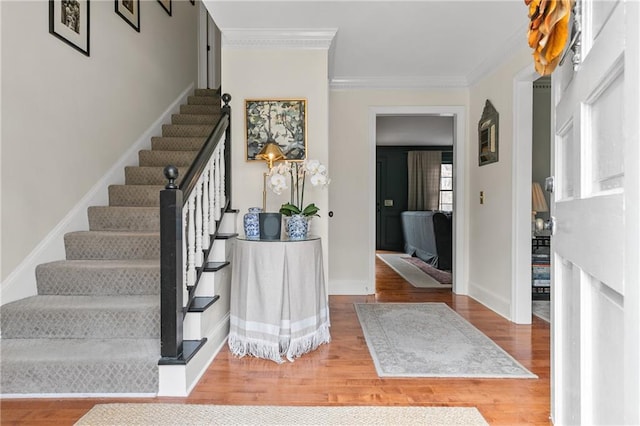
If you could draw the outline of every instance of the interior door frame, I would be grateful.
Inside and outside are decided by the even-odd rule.
[[[369,108],[369,197],[370,201],[369,212],[369,226],[370,226],[368,247],[369,273],[369,282],[375,283],[376,203],[376,120],[378,116],[395,116],[444,115],[453,116],[454,120],[453,150],[454,154],[454,180],[453,243],[453,282],[452,291],[457,294],[468,295],[467,263],[468,255],[468,249],[465,237],[465,226],[467,222],[465,172],[466,163],[465,148],[466,135],[465,128],[467,119],[465,106],[382,106]]]
[[[220,86],[220,60],[221,56],[220,45],[220,32],[205,6],[202,2],[197,2],[198,12],[198,34],[197,38],[198,46],[198,87],[216,89]]]
[[[512,162],[513,166],[512,181],[512,285],[510,311],[511,321],[520,324],[531,324],[532,318],[531,273],[531,202],[533,110],[533,82],[539,77],[531,64],[515,75],[513,82],[514,109],[513,140],[517,142],[512,145]]]

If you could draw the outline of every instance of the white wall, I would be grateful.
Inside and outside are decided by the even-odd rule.
[[[504,316],[510,318],[512,282],[512,242],[513,238],[512,209],[513,204],[512,183],[514,169],[518,167],[512,160],[513,136],[513,98],[514,76],[532,62],[528,49],[523,49],[501,65],[492,73],[475,84],[470,89],[470,100],[469,121],[470,143],[468,147],[468,174],[469,180],[467,201],[469,222],[469,294],[490,308]],[[482,113],[486,99],[490,100],[499,113],[499,161],[482,167],[478,166],[477,125]],[[484,204],[480,205],[479,196],[480,191],[484,192]]]
[[[357,90],[332,90],[330,96],[330,161],[332,166],[333,182],[329,192],[329,203],[334,215],[330,220],[330,229],[329,234],[332,244],[330,255],[329,289],[331,294],[369,294],[374,292],[375,284],[370,274],[373,260],[369,254],[375,245],[375,235],[370,234],[374,227],[375,215],[370,214],[370,208],[375,204],[374,191],[370,191],[371,185],[375,185],[375,171],[370,170],[370,157],[375,155],[375,146],[371,142],[369,131],[370,109],[374,107],[409,106],[468,106],[467,89],[397,90]]]
[[[334,174],[333,167],[329,160],[328,110],[327,49],[286,49],[280,50],[253,48],[227,49],[223,47],[222,58],[222,86],[225,93],[231,94],[232,118],[232,207],[240,210],[240,220],[249,207],[262,206],[263,173],[267,171],[266,163],[261,161],[246,161],[245,99],[303,98],[307,100],[307,158],[319,160],[328,167],[329,176],[332,181],[328,189],[320,189],[307,185],[305,189],[305,202],[314,202],[320,209],[321,218],[313,218],[311,225],[311,232],[322,237],[325,274],[328,277],[329,254],[329,244],[333,247],[328,234],[327,227],[329,207],[328,198],[328,190],[343,184]],[[267,211],[277,212],[282,204],[288,201],[288,191],[279,196],[267,189]]]
[[[171,18],[156,1],[140,2],[141,32],[136,32],[115,12],[113,1],[92,1],[90,13],[90,57],[86,57],[48,33],[48,1],[1,2],[2,72],[2,277],[3,281],[115,162],[190,84],[196,80],[196,54],[197,8],[186,1],[174,1]]]

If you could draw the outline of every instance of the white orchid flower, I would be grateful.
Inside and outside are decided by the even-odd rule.
[[[267,184],[275,194],[280,195],[286,190],[290,189],[290,198],[289,202],[282,205],[281,210],[285,209],[291,214],[306,211],[305,215],[310,216],[317,215],[318,208],[312,203],[307,206],[303,206],[305,187],[304,180],[308,177],[312,186],[326,187],[330,182],[327,174],[327,168],[317,160],[305,160],[301,162],[292,162],[286,161],[275,164],[268,173]]]
[[[318,173],[318,169],[322,166],[323,167],[319,161],[317,160],[305,160],[303,164],[303,169],[310,173],[310,174],[314,174]]]
[[[327,185],[328,185],[329,181],[328,177],[325,174],[317,173],[312,175],[311,174],[310,181],[313,186],[319,186],[323,187]]]
[[[287,188],[287,178],[282,174],[275,173],[270,176],[268,182],[269,187],[271,188],[273,192],[279,195]]]

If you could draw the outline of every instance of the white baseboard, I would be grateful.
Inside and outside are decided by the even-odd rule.
[[[510,303],[510,299],[505,298],[495,293],[489,291],[475,283],[471,281],[469,283],[469,291],[468,296],[472,298],[510,321],[513,321],[510,317],[511,308]]]
[[[64,235],[69,232],[88,229],[87,209],[91,206],[108,205],[108,186],[112,184],[123,183],[123,171],[126,166],[138,164],[138,150],[147,149],[151,146],[151,137],[161,134],[163,124],[170,123],[172,114],[177,113],[181,104],[186,102],[187,98],[194,88],[194,84],[192,82],[165,111],[138,139],[131,147],[87,193],[34,249],[7,277],[0,285],[0,300],[3,304],[37,294],[36,286],[35,269],[37,265],[65,258]]]
[[[372,284],[365,281],[351,280],[330,280],[329,282],[328,291],[329,295],[369,295],[375,293],[375,284]]]

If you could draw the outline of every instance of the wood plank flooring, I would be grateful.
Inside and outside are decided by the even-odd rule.
[[[290,363],[278,365],[270,361],[247,357],[240,359],[231,356],[226,347],[220,352],[189,397],[185,398],[87,399],[12,399],[0,401],[0,419],[2,425],[71,425],[97,403],[120,402],[158,402],[193,404],[270,405],[396,405],[419,406],[476,406],[491,425],[549,425],[550,389],[550,328],[548,323],[534,317],[532,325],[515,325],[466,296],[456,296],[447,290],[414,288],[381,261],[376,259],[377,294],[373,296],[330,296],[332,342]],[[378,378],[353,306],[353,302],[445,302],[539,377],[539,379],[508,379]]]

